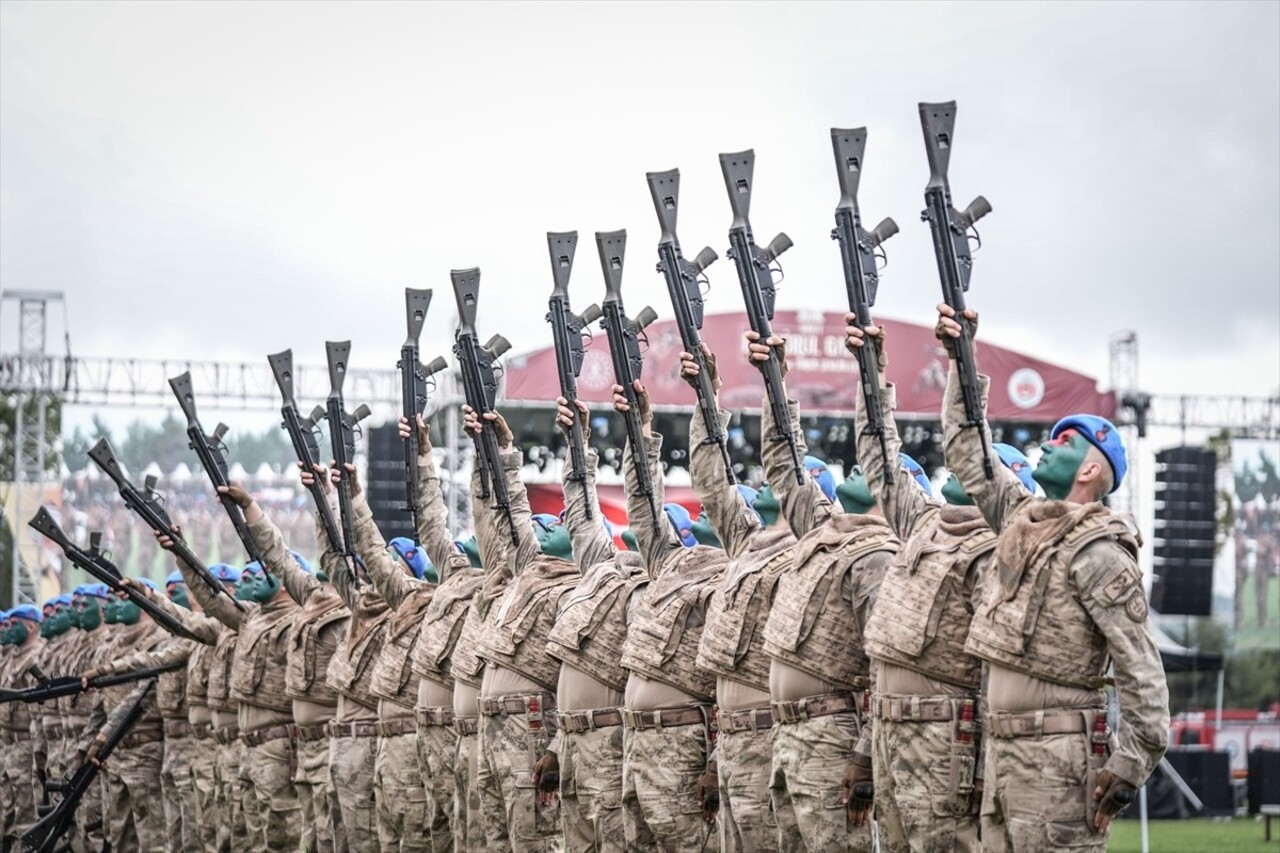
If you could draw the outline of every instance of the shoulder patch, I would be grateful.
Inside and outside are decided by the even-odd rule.
[[[1147,619],[1148,613],[1148,606],[1145,594],[1140,585],[1132,591],[1125,603],[1125,612],[1131,620],[1138,623],[1142,623]]]
[[[1136,579],[1125,571],[1115,575],[1103,588],[1103,600],[1109,603],[1118,603],[1131,597],[1124,594],[1134,584]],[[1141,587],[1136,591],[1141,595]]]

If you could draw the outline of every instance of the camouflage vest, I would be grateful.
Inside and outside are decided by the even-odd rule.
[[[547,639],[555,620],[560,598],[577,584],[580,578],[576,564],[570,561],[539,554],[527,564],[500,600],[492,605],[479,639],[479,655],[485,659],[520,674],[553,692],[557,686],[560,662],[546,654]]]
[[[19,649],[9,647],[3,680],[4,686],[19,689],[28,686],[35,686],[34,680],[24,672],[32,662],[41,663],[40,657],[44,647],[44,640],[39,640],[33,646]],[[10,731],[28,731],[32,718],[31,711],[34,706],[24,702],[13,701],[0,704],[0,728]]]
[[[97,663],[110,661],[116,657],[131,653],[137,649],[119,645],[119,633],[110,633],[101,626],[92,632],[85,632],[79,629],[73,629],[67,632],[67,641],[58,648],[57,665],[62,675],[78,675],[91,668]],[[52,705],[64,720],[84,722],[91,712],[94,699],[89,695],[81,693],[54,699]],[[133,636],[140,626],[121,626],[120,632],[128,631]]]
[[[371,685],[372,692],[377,697],[394,703],[411,711],[416,707],[419,677],[410,666],[410,654],[417,641],[423,622],[423,614],[433,601],[435,586],[423,584],[403,599],[400,607],[390,617],[383,647],[374,668]]]
[[[1112,540],[1136,557],[1139,545],[1126,520],[1111,514],[1095,515],[1070,529],[1060,539],[1039,550],[1039,558],[1026,566],[1013,589],[1001,582],[999,560],[992,560],[992,570],[984,573],[977,610],[971,624],[966,650],[975,656],[1031,676],[1067,686],[1099,690],[1105,683],[1104,675],[1109,664],[1106,641],[1079,600],[1068,569],[1083,549],[1100,540]]]
[[[291,703],[285,693],[285,681],[287,638],[297,606],[290,600],[287,606],[281,601],[257,608],[241,625],[238,651],[231,671],[231,693],[236,700],[243,703],[285,713],[292,712]]]
[[[337,645],[345,640],[345,626],[339,623],[350,618],[350,612],[336,591],[323,588],[312,592],[295,615],[289,630],[285,680],[286,694],[289,698],[325,705],[337,705],[337,692],[327,682],[325,675]]]
[[[330,660],[326,675],[327,683],[340,694],[371,709],[376,705],[372,691],[372,679],[373,671],[384,642],[390,614],[390,610],[383,610],[375,615],[367,616],[361,620],[359,634],[353,634],[350,625],[346,637],[338,644]]]
[[[712,594],[696,661],[698,667],[729,677],[762,691],[767,691],[770,661],[764,650],[763,628],[772,604],[778,579],[792,563],[796,539],[790,531],[784,530],[761,531],[754,533],[747,548],[736,560],[731,561],[719,585]]]
[[[232,670],[235,661],[239,635],[229,628],[222,627],[210,661],[206,695],[208,707],[217,711],[234,713],[238,710],[236,700],[231,696]]]
[[[964,651],[973,614],[970,577],[995,547],[996,537],[976,509],[968,507],[944,507],[909,543],[887,567],[863,640],[868,655],[974,691],[980,687],[981,662]],[[946,519],[964,517],[968,523],[949,523]]]
[[[162,717],[166,719],[186,719],[188,711],[187,684],[188,680],[187,667],[160,674],[156,683],[156,703]],[[166,635],[166,639],[157,648],[184,647],[189,651],[196,645],[195,641],[183,638]]]
[[[117,636],[111,648],[111,659],[141,651],[146,652],[158,650],[169,635],[148,619],[138,624],[125,627]],[[100,688],[100,700],[108,714],[125,701],[136,686],[138,682],[129,682],[115,686]],[[157,689],[157,702],[147,706],[132,731],[136,733],[143,730],[160,728],[162,724],[162,712],[159,706],[159,697]]]
[[[420,677],[450,688],[454,682],[450,674],[450,658],[461,635],[470,602],[485,579],[482,569],[468,567],[456,570],[436,589],[434,597],[423,617],[422,627],[410,656],[410,665]]]
[[[603,561],[588,569],[577,586],[560,600],[559,612],[548,636],[547,654],[580,670],[616,690],[623,691],[628,676],[621,663],[621,653],[627,634],[627,608],[633,592],[650,580],[644,561],[636,552],[620,551],[611,559]]]
[[[210,668],[214,658],[214,647],[200,642],[192,642],[193,647],[187,665],[187,684],[186,691],[188,705],[207,707],[209,690]]]
[[[869,661],[863,652],[861,614],[879,578],[862,575],[876,570],[868,561],[876,552],[896,553],[899,544],[888,525],[879,517],[838,513],[805,535],[795,547],[793,566],[779,580],[773,606],[765,626],[765,651],[773,658],[820,679],[853,689],[860,689],[869,674]]]
[[[680,548],[672,552],[637,601],[624,646],[622,663],[625,668],[647,678],[664,682],[690,694],[710,700],[714,693],[715,675],[696,666],[697,650],[702,636],[708,602],[726,567],[727,557],[722,549],[699,545],[692,548]]]

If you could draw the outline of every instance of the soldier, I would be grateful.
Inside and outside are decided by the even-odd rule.
[[[780,826],[773,807],[770,791],[773,716],[768,683],[770,664],[764,649],[763,627],[772,606],[777,580],[791,563],[796,538],[776,509],[764,517],[752,508],[759,494],[745,486],[731,486],[719,448],[708,442],[703,418],[693,417],[690,428],[690,475],[705,514],[730,560],[720,584],[711,598],[696,665],[716,674],[717,723],[716,760],[703,785],[718,786],[720,843],[723,852],[795,850],[803,845],[794,822]],[[699,366],[689,353],[682,353],[682,376],[696,387]],[[703,346],[716,399],[721,386],[714,355]],[[824,463],[809,456],[804,460],[833,480]],[[727,427],[730,413],[718,408],[722,427]]]
[[[703,813],[711,744],[711,712],[715,685],[714,674],[695,665],[710,598],[720,581],[728,559],[723,550],[699,544],[692,532],[693,520],[681,505],[662,503],[665,493],[660,458],[663,435],[654,431],[647,393],[637,380],[635,388],[648,458],[638,458],[629,443],[624,452],[628,520],[652,579],[636,602],[624,644],[623,665],[630,671],[625,689],[624,732],[624,806],[628,847],[658,848],[670,851],[700,851],[709,847],[709,816]],[[655,519],[648,499],[635,489],[637,465],[648,465],[654,489],[654,501],[663,507],[663,518]],[[621,414],[630,410],[621,386],[613,385],[614,406]]]
[[[762,455],[767,479],[777,493],[781,510],[798,539],[793,564],[782,575],[765,628],[765,648],[771,659],[769,686],[776,718],[772,764],[774,803],[780,815],[792,809],[808,851],[873,849],[869,827],[849,824],[841,780],[851,762],[871,767],[871,725],[862,713],[870,682],[870,664],[863,650],[863,631],[886,565],[898,550],[898,541],[882,517],[870,513],[876,506],[858,466],[835,490],[835,500],[812,475],[798,485],[786,444],[766,441]],[[787,374],[784,340],[774,336],[765,342],[748,332],[749,357],[753,362],[767,359],[770,348],[776,348],[782,373]],[[804,455],[805,446],[796,403],[789,401],[790,427]],[[766,404],[761,429],[768,436],[778,429]]]
[[[966,649],[988,663],[986,781],[981,817],[983,846],[988,850],[1105,849],[1111,820],[1145,781],[1167,746],[1168,693],[1136,558],[1140,543],[1129,519],[1112,514],[1100,501],[1120,485],[1127,467],[1126,452],[1115,425],[1096,415],[1075,415],[1058,421],[1033,473],[1048,500],[1035,499],[1009,469],[998,465],[988,480],[981,460],[992,454],[986,423],[968,427],[958,373],[951,365],[943,413],[946,463],[998,535],[993,570],[983,576]],[[961,327],[952,309],[940,304],[937,332],[952,358]],[[1105,686],[1110,662],[1119,699],[1120,727],[1115,736],[1107,730]],[[989,377],[978,377],[984,412]],[[969,310],[965,317],[976,331],[976,314]]]
[[[579,581],[568,530],[553,516],[533,517],[520,473],[524,456],[513,444],[513,435],[498,412],[487,412],[484,419],[496,430],[503,470],[491,474],[505,479],[510,503],[509,513],[494,512],[492,527],[476,528],[509,544],[505,564],[513,578],[499,606],[490,609],[479,639],[479,654],[486,662],[478,704],[480,714],[479,759],[476,783],[481,795],[486,842],[493,849],[509,847],[513,852],[552,849],[561,831],[557,804],[540,802],[532,767],[545,753],[557,730],[555,714],[559,662],[546,654],[546,644],[561,597]],[[464,428],[474,435],[481,431],[481,418],[464,405]]]
[[[210,807],[207,795],[201,797],[200,814],[216,814],[221,819],[213,820],[217,849],[221,853],[249,849],[249,844],[244,805],[245,796],[239,778],[239,768],[243,765],[244,746],[240,739],[238,704],[232,692],[232,676],[239,636],[237,632],[218,622],[217,635],[208,663],[207,702],[211,713],[212,739],[216,747],[213,768],[213,801]],[[210,571],[225,585],[234,585],[236,597],[245,578],[241,569],[225,564],[215,564]],[[193,771],[199,797],[202,789],[199,761]],[[193,597],[193,602],[203,618],[215,621],[205,613],[199,597]]]
[[[977,817],[982,795],[979,697],[982,662],[963,651],[976,603],[975,592],[995,546],[995,536],[953,474],[943,488],[944,506],[931,500],[931,486],[922,469],[902,451],[894,417],[896,387],[888,381],[884,332],[877,327],[857,328],[852,314],[846,316],[846,344],[852,352],[869,340],[876,350],[882,386],[881,403],[885,450],[867,429],[867,412],[858,410],[858,454],[872,494],[878,495],[886,519],[906,547],[887,569],[865,636],[877,689],[872,702],[875,800],[878,824],[886,850],[979,850]],[[1033,494],[1030,464],[1016,448],[997,443],[999,458]],[[883,452],[903,462],[892,486],[886,483]],[[870,804],[850,798],[854,821],[864,820]],[[868,768],[856,766],[850,770],[850,785],[868,781]]]
[[[304,849],[312,853],[331,853],[334,846],[334,823],[331,813],[329,724],[336,714],[337,692],[329,686],[324,676],[337,644],[345,638],[350,612],[325,574],[317,575],[308,562],[295,551],[290,551],[280,530],[239,483],[217,488],[220,494],[229,495],[241,509],[256,548],[271,575],[279,577],[290,597],[298,604],[287,638],[285,691],[292,704],[292,715],[296,730],[296,769],[293,781],[298,796]]]
[[[639,554],[615,549],[608,522],[602,516],[596,491],[597,453],[584,443],[582,480],[573,480],[570,466],[564,468],[565,523],[582,580],[563,601],[548,640],[547,653],[561,662],[557,684],[557,735],[533,770],[545,801],[550,780],[558,776],[562,824],[568,853],[624,850],[625,836],[622,815],[623,707],[626,676],[621,660],[627,625],[627,610],[634,594],[648,582],[648,572]],[[560,397],[557,422],[571,441],[574,417],[587,424],[590,419],[588,408],[579,401],[575,411]]]
[[[35,753],[37,724],[30,705],[23,702],[0,703],[0,742],[3,746],[0,756],[0,810],[4,821],[0,829],[0,846],[9,849],[36,818],[35,804],[43,799],[44,768],[37,766]],[[16,687],[35,683],[25,671],[34,662],[38,663],[43,649],[44,640],[40,637],[38,627],[42,621],[41,611],[33,605],[22,604],[7,612],[4,621],[5,627],[0,636],[5,645],[4,684]]]

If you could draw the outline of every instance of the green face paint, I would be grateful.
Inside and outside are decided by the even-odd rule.
[[[962,506],[972,506],[973,502],[966,492],[956,476],[954,474],[950,474],[941,491],[943,497],[947,504]]]
[[[476,537],[473,535],[460,543],[464,552],[473,568],[483,568]]]
[[[107,624],[119,624],[118,611],[119,599],[114,595],[110,595],[103,606],[103,621]]]
[[[255,576],[255,584],[252,590],[251,600],[255,601],[261,604],[266,604],[275,596],[279,588],[279,581],[273,576],[269,576],[264,573]]]
[[[716,534],[714,529],[706,513],[702,511],[691,527],[691,532],[699,544],[719,548],[723,548],[723,544]]]
[[[541,525],[535,525],[535,529],[540,530],[539,537],[541,550],[545,554],[567,560],[572,560],[572,545],[569,531],[565,525],[559,523],[548,530],[542,531]]]
[[[12,637],[13,635],[11,624],[7,623],[0,629],[0,646],[6,646],[14,644]]]
[[[638,552],[639,550],[638,541],[633,533],[629,528],[620,535],[627,550],[634,552]]]
[[[780,504],[770,485],[766,483],[762,486],[752,507],[761,517],[766,526],[771,526],[777,523],[780,512]]]
[[[237,584],[236,589],[235,598],[244,601],[251,601],[255,600],[254,596],[257,588],[259,579],[257,575],[245,573]]]
[[[79,625],[82,630],[90,631],[96,630],[102,623],[102,614],[96,597],[87,597],[82,601],[82,606],[79,612]]]
[[[25,643],[30,634],[30,628],[26,619],[13,619],[9,628],[9,636],[12,645],[20,645]]]
[[[71,618],[70,613],[65,607],[56,611],[53,616],[45,620],[44,624],[48,625],[48,635],[50,638],[58,636],[70,629],[71,625]]]
[[[137,624],[141,617],[141,610],[139,606],[131,600],[123,600],[117,606],[116,612],[118,622],[122,624],[131,625]]]
[[[171,584],[168,588],[168,593],[170,600],[182,607],[190,610],[191,606],[187,591],[185,584]]]
[[[1092,445],[1074,429],[1068,429],[1059,434],[1058,438],[1041,446],[1042,454],[1032,476],[1044,490],[1047,497],[1052,500],[1064,500],[1071,491],[1080,468],[1084,462]]]
[[[875,500],[871,494],[869,486],[860,466],[855,465],[846,479],[836,489],[838,499],[844,511],[856,514],[865,514],[875,507]]]

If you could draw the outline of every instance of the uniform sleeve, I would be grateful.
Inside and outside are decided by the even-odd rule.
[[[264,512],[257,520],[249,524],[250,535],[261,556],[265,569],[279,578],[291,597],[300,605],[304,603],[311,593],[320,588],[320,583],[315,577],[304,572],[289,553],[287,544],[281,531]]]
[[[392,609],[399,609],[405,599],[417,587],[417,582],[404,573],[395,562],[396,558],[388,553],[385,541],[374,521],[363,491],[353,497],[352,505],[354,518],[353,523],[356,536],[356,547],[368,573],[376,588]]]
[[[937,506],[902,468],[899,461],[902,443],[896,427],[896,390],[892,383],[881,387],[881,414],[884,427],[885,446],[882,451],[878,437],[865,434],[867,423],[866,410],[860,395],[856,421],[858,459],[870,490],[882,509],[886,520],[899,538],[905,542],[913,533],[920,521],[932,515]],[[886,490],[885,479],[885,454],[894,468],[894,484]]]
[[[481,498],[482,481],[480,475],[480,465],[473,464],[471,488],[472,498],[472,514],[478,550],[482,564],[486,572],[499,571],[510,577],[508,558],[511,542],[503,538],[497,527],[497,516],[501,513],[492,507],[492,493],[488,499]]]
[[[565,522],[570,534],[574,559],[582,571],[612,558],[616,549],[605,527],[598,499],[596,478],[598,455],[594,449],[585,446],[583,479],[579,481],[570,479],[571,466],[567,464],[563,467],[562,484],[566,511]]]
[[[238,631],[248,615],[248,610],[237,607],[234,601],[227,596],[213,591],[206,583],[203,577],[183,559],[175,555],[176,562],[187,586],[189,592],[201,605],[206,613],[234,631]]]
[[[992,448],[989,436],[989,426],[985,420],[976,428],[962,426],[966,418],[958,370],[952,361],[949,372],[942,414],[945,463],[983,514],[991,528],[999,533],[1018,507],[1032,498],[1015,474],[1002,464]],[[990,381],[989,376],[979,375],[979,389],[983,413],[987,409]],[[993,465],[993,478],[987,480],[983,468],[984,448]]]
[[[207,615],[190,610],[171,601],[168,596],[154,590],[147,589],[145,595],[161,609],[184,625],[198,642],[207,645],[216,645],[220,625],[219,621]],[[188,581],[188,590],[192,588]]]
[[[623,456],[624,478],[627,501],[628,524],[636,540],[651,576],[658,571],[665,561],[671,547],[662,518],[655,520],[650,502],[638,489],[637,462],[631,444],[627,441]],[[660,461],[663,436],[654,430],[646,439],[647,458],[643,461],[649,467],[654,493],[654,504],[660,508],[664,504],[665,490]]]
[[[731,483],[719,446],[715,443],[709,442],[705,423],[699,411],[695,411],[690,422],[690,473],[693,488],[698,497],[730,559],[734,559],[745,550],[752,534],[762,527],[759,516],[748,506],[735,485]],[[731,415],[728,411],[719,408],[717,413],[722,427],[726,429]]]
[[[1071,570],[1083,605],[1105,638],[1114,669],[1115,688],[1119,701],[1119,723],[1116,748],[1104,768],[1137,787],[1143,784],[1166,751],[1170,718],[1166,678],[1150,620],[1140,570],[1130,554],[1114,542],[1104,539],[1084,549],[1072,563]]]
[[[894,554],[892,551],[875,551],[868,555],[854,573],[854,581],[852,585],[852,603],[859,639],[859,647],[876,600],[886,569]],[[862,714],[860,730],[855,752],[865,757],[870,762],[873,753],[872,740],[872,722],[870,714]],[[874,692],[875,686],[874,681],[869,688]],[[859,654],[863,654],[859,648]]]
[[[523,464],[523,453],[516,447],[501,452],[502,472],[507,488],[510,512],[494,511],[494,521],[498,535],[505,541],[515,543],[514,548],[507,551],[512,555],[508,563],[512,575],[517,576],[523,571],[524,567],[541,553],[538,541],[532,530],[532,515],[526,489],[521,476]]]
[[[95,667],[104,674],[122,673],[134,670],[153,668],[186,661],[190,658],[191,646],[184,642],[167,642],[158,649],[137,651]]]
[[[321,568],[330,579],[339,596],[353,613],[358,609],[360,592],[356,585],[356,580],[352,571],[345,558],[334,549],[327,536],[320,514],[315,512],[314,517],[316,528],[317,541],[322,550],[319,561]]]
[[[767,397],[762,404],[762,446],[761,453],[765,476],[780,504],[782,515],[787,521],[794,535],[799,538],[824,522],[836,509],[812,477],[804,476],[802,485],[796,483],[789,449],[785,441],[771,441],[769,437],[778,432]],[[798,403],[790,398],[787,402],[792,432],[796,436],[797,450],[802,459],[807,453],[807,445],[799,422]]]
[[[445,581],[452,571],[465,569],[470,565],[465,556],[459,555],[453,545],[453,540],[448,524],[448,509],[444,500],[439,478],[432,455],[432,446],[429,441],[421,443],[418,464],[418,498],[420,506],[417,534],[417,540],[428,558],[436,568],[441,582]]]
[[[96,733],[108,738],[112,737],[119,729],[132,708],[142,698],[150,679],[139,682],[123,700],[106,714],[100,728]],[[146,698],[143,705],[144,710],[154,706],[156,698],[154,689]],[[83,748],[87,751],[87,742]],[[91,743],[92,736],[88,739]]]

